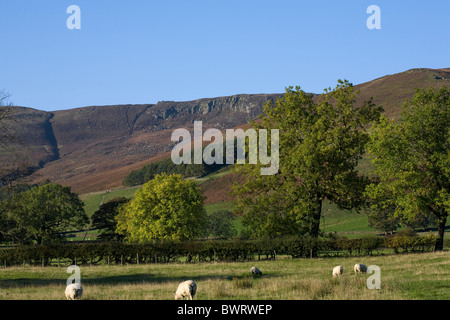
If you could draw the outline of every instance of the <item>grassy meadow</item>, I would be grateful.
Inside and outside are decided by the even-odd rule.
[[[113,265],[80,266],[82,284],[84,289],[83,300],[171,300],[179,282],[189,279],[194,279],[199,287],[195,299],[202,300],[381,300],[403,300],[407,299],[432,300],[450,300],[450,251],[440,252],[369,257],[310,259],[285,259],[248,262],[225,263],[167,264]],[[65,300],[64,292],[66,281],[70,274],[66,273],[66,267],[21,267],[0,268],[0,300]],[[381,274],[381,289],[368,289],[366,284],[369,274],[354,275],[353,268],[354,263],[379,266]],[[332,278],[332,268],[337,265],[342,265],[345,271],[341,277]],[[254,264],[263,271],[262,277],[250,276],[250,269]]]
[[[450,300],[450,253],[448,249],[442,252],[379,255],[362,257],[301,259],[293,259],[281,256],[276,260],[268,260],[247,262],[207,263],[185,263],[81,266],[81,281],[84,288],[83,300],[171,300],[179,282],[189,279],[195,280],[199,288],[195,299],[202,300],[403,300],[407,299],[432,300]],[[66,265],[42,267],[32,266],[0,267],[0,300],[65,300],[64,292],[66,281],[70,274],[66,273]],[[324,203],[321,230],[327,232],[334,232],[350,238],[380,233],[368,226],[367,215],[339,209],[331,203]],[[131,198],[140,186],[118,189],[81,195],[85,205],[85,211],[89,217],[97,210],[101,203],[120,196]],[[353,268],[354,263],[379,266],[381,271],[381,289],[368,289],[366,284],[369,274],[354,275]],[[220,210],[234,210],[234,203],[224,201],[204,206],[208,213]],[[343,277],[333,278],[331,272],[335,265],[344,265]],[[251,277],[250,268],[255,265],[263,271],[263,277]],[[215,179],[226,173],[220,172],[197,181],[204,184],[206,178]],[[86,240],[95,239],[97,230],[87,232]],[[83,231],[71,239],[80,240],[85,236]],[[234,222],[239,231],[242,226],[239,218]],[[446,239],[450,236],[446,231]]]

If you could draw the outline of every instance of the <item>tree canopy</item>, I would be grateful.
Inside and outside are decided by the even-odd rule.
[[[127,240],[135,242],[143,242],[155,239],[185,240],[194,238],[198,236],[203,235],[206,222],[206,214],[203,205],[203,198],[201,191],[196,182],[189,180],[184,180],[181,175],[172,175],[162,174],[156,176],[136,191],[135,196],[128,204],[122,207],[117,217],[117,231],[126,236]]]
[[[34,187],[29,190],[13,195],[10,199],[3,201],[0,206],[0,231],[4,241],[10,241],[16,243],[37,243],[42,244],[56,241],[60,241],[64,239],[63,232],[68,231],[72,228],[77,230],[84,227],[88,224],[89,220],[84,211],[83,203],[79,198],[77,194],[71,192],[70,187],[64,186],[54,183]]]
[[[231,211],[225,210],[221,210],[207,214],[206,236],[218,237],[225,238],[231,238],[237,235],[237,230],[233,223],[235,219],[234,215]]]
[[[101,204],[99,208],[91,217],[91,227],[101,229],[98,239],[107,241],[116,240],[122,240],[124,237],[115,232],[117,228],[117,220],[114,218],[118,215],[120,207],[124,205],[129,202],[129,199],[122,197],[116,197],[102,204]]]
[[[405,222],[416,222],[426,216],[434,216],[438,225],[438,235],[435,250],[442,250],[445,226],[450,208],[450,136],[449,132],[450,118],[450,90],[444,86],[440,89],[417,89],[414,97],[403,105],[401,120],[397,121],[390,120],[383,116],[379,124],[374,126],[372,132],[368,150],[379,181],[368,186],[366,193],[372,200],[372,206],[376,209],[389,206],[394,206],[393,215]]]
[[[379,118],[382,108],[376,105],[370,100],[360,104],[356,104],[357,93],[351,83],[339,80],[335,89],[327,89],[319,98],[306,93],[298,87],[288,87],[283,97],[273,103],[269,101],[264,107],[264,115],[261,123],[252,122],[255,128],[280,129],[280,138],[279,147],[280,161],[278,174],[270,176],[260,176],[259,165],[248,165],[236,166],[238,172],[246,176],[246,182],[241,185],[234,185],[234,193],[237,197],[237,211],[243,215],[243,223],[249,236],[256,237],[274,237],[288,235],[308,234],[318,238],[320,220],[323,201],[328,200],[345,209],[360,208],[363,203],[362,195],[368,179],[357,171],[357,165],[365,151],[365,145],[369,139],[367,128],[369,124]]]

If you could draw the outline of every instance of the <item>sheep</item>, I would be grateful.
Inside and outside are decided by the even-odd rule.
[[[367,266],[363,264],[355,264],[354,266],[354,270],[355,274],[360,273],[366,273],[367,271]]]
[[[175,300],[183,300],[186,298],[190,298],[191,301],[195,295],[197,290],[197,286],[195,282],[192,280],[188,280],[179,284],[179,285],[175,294],[174,293]]]
[[[343,266],[337,266],[333,268],[333,272],[332,273],[333,277],[340,276],[343,274],[343,270],[344,270]]]
[[[77,300],[81,299],[83,292],[83,291],[82,287],[80,283],[74,283],[67,285],[67,286],[65,290],[65,295],[68,301],[69,300]]]
[[[251,270],[251,274],[254,275],[262,275],[262,272],[256,267],[252,267]]]

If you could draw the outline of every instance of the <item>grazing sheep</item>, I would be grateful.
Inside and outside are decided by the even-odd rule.
[[[262,275],[262,272],[256,267],[252,267],[251,270],[252,275]]]
[[[67,286],[65,291],[65,295],[68,301],[69,300],[77,300],[81,299],[83,291],[83,290],[80,283],[72,283]]]
[[[355,274],[358,273],[366,273],[367,271],[367,266],[363,264],[355,264],[354,266],[354,270]]]
[[[190,298],[191,301],[195,295],[197,290],[197,286],[195,282],[192,280],[188,280],[179,284],[179,285],[175,294],[174,293],[175,300],[183,300],[186,298]]]
[[[343,274],[343,266],[337,266],[333,268],[333,272],[332,273],[333,277],[340,276]]]

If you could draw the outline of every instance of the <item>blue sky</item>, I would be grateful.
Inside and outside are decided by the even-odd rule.
[[[325,88],[335,86],[338,79],[346,79],[356,84],[386,75],[420,67],[435,68],[450,67],[450,0],[417,1],[395,0],[318,0],[314,1],[192,0],[177,1],[111,0],[0,0],[0,38],[2,46],[0,53],[0,88],[10,93],[13,104],[49,111],[94,105],[154,103],[161,100],[181,101],[245,93],[281,93],[285,87],[300,85],[304,91],[319,93]],[[366,27],[367,7],[374,4],[381,8],[381,30],[370,30]],[[78,5],[81,10],[81,30],[68,30],[66,22],[70,15],[65,12],[70,5]]]

